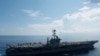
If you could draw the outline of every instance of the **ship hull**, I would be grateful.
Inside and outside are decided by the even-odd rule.
[[[24,47],[22,50],[22,47],[19,51],[14,48],[12,49],[13,48],[8,48],[6,51],[6,55],[9,56],[42,56],[43,54],[43,56],[47,55],[45,56],[50,55],[63,54],[67,53],[68,54],[80,53],[87,52],[92,49],[94,49],[94,46],[93,45],[98,41],[91,41],[93,42],[89,42],[85,44],[81,43],[76,45],[77,44],[73,44],[62,46],[58,48],[53,48],[49,49],[47,48],[43,48],[39,50],[34,50],[31,48],[27,48],[27,51]],[[30,50],[29,51],[29,49],[30,49]]]
[[[33,52],[27,53],[29,52],[25,53],[18,53],[12,54],[14,53],[8,53],[7,56],[52,56],[50,55],[55,56],[59,56],[63,54],[69,54],[67,55],[73,54],[86,53],[90,50],[94,49],[94,47],[92,45],[91,47],[87,47],[76,49],[74,49],[70,50],[72,49],[68,50],[59,49],[59,51],[55,51],[54,53],[54,50],[48,52],[46,51],[43,53],[38,53],[40,52],[36,53],[31,53]],[[42,52],[42,51],[41,50],[41,52]]]

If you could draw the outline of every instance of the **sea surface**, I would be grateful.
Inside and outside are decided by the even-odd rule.
[[[6,56],[5,52],[6,46],[6,44],[14,44],[15,45],[19,43],[28,43],[39,42],[46,43],[46,40],[48,36],[0,36],[0,56]],[[77,34],[75,35],[62,35],[58,36],[63,40],[60,41],[64,42],[63,41],[71,42],[76,41],[74,42],[79,41],[84,41],[95,40],[99,40],[100,42],[100,36],[98,35],[93,35],[89,34],[91,35],[85,35]],[[88,52],[89,53],[75,54],[71,56],[100,56],[100,43],[99,42],[94,45],[95,47],[95,49]],[[66,56],[65,53],[64,55],[60,55],[62,56]]]

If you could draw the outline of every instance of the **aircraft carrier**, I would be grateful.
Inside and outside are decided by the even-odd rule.
[[[51,31],[53,32],[52,37],[48,38],[47,39],[47,43],[45,44],[40,43],[42,42],[36,43],[25,43],[14,45],[9,45],[11,44],[7,45],[6,51],[6,55],[9,56],[39,56],[48,54],[49,55],[54,54],[65,53],[70,54],[78,52],[81,52],[93,49],[94,48],[94,44],[99,41],[97,40],[86,41],[76,42],[61,42],[61,40],[56,34],[56,30]]]

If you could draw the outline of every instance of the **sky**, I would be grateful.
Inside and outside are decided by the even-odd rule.
[[[53,29],[56,29],[58,33],[64,33],[62,34],[73,33],[100,33],[100,0],[0,0],[0,35],[47,35],[51,34]]]

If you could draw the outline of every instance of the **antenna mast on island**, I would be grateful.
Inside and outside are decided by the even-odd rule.
[[[56,29],[52,30],[54,39],[56,38],[56,30],[54,30]]]

